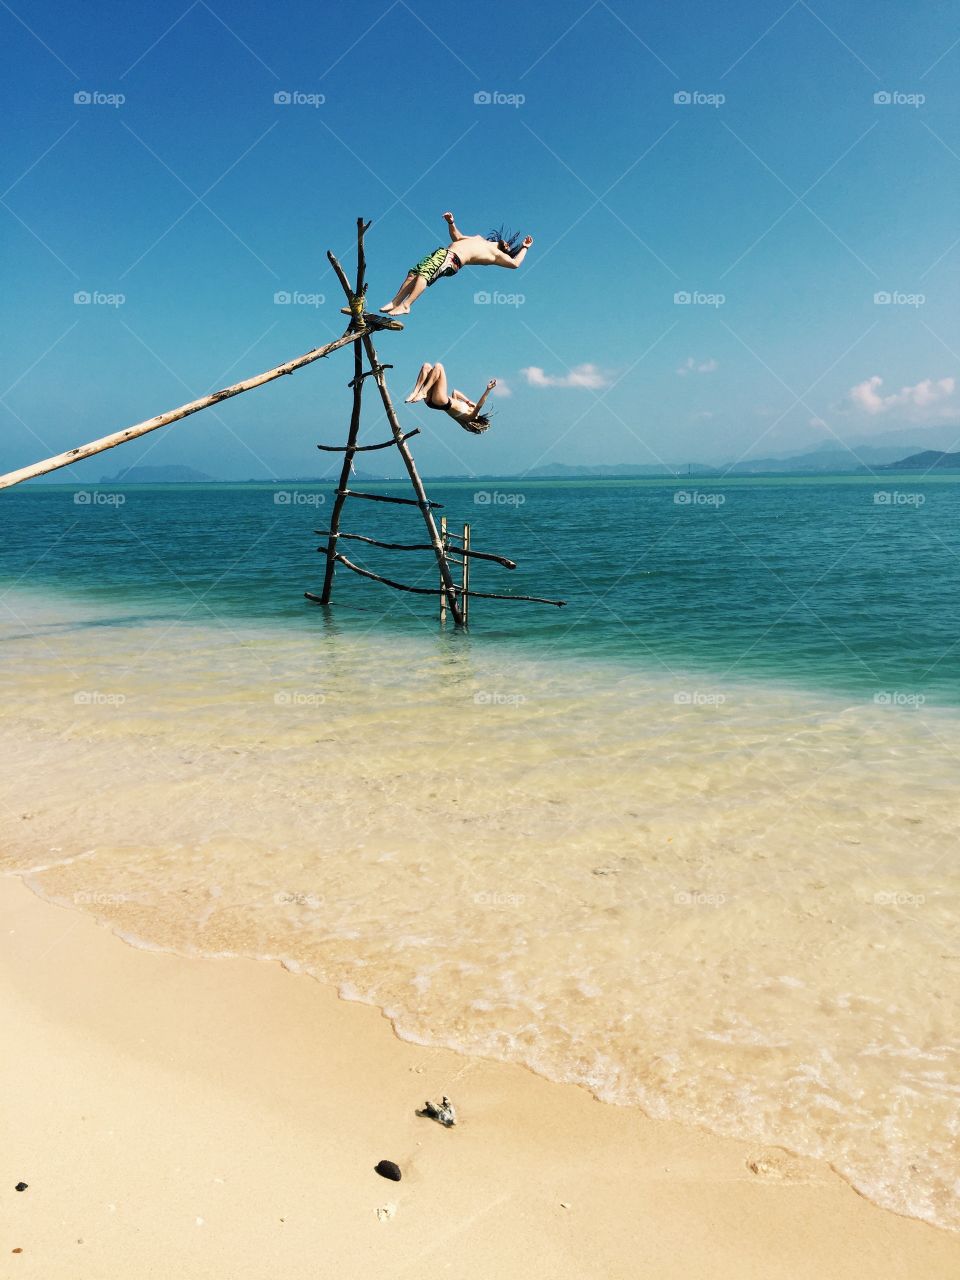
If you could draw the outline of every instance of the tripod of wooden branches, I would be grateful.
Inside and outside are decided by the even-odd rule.
[[[331,602],[336,565],[340,564],[357,574],[402,591],[433,596],[436,589],[404,584],[385,577],[352,562],[339,549],[339,542],[351,540],[393,551],[434,551],[441,584],[441,619],[448,612],[456,627],[465,627],[471,598],[504,599],[526,601],[562,606],[565,602],[531,596],[473,591],[469,585],[470,560],[492,561],[508,569],[516,569],[516,563],[503,556],[471,549],[467,525],[463,536],[447,532],[445,519],[439,531],[433,513],[441,504],[429,501],[407,441],[419,433],[419,428],[403,433],[386,384],[385,371],[393,366],[380,363],[372,334],[382,329],[402,329],[402,325],[365,311],[366,271],[364,236],[370,225],[357,218],[357,271],[355,288],[351,288],[342,266],[329,250],[327,256],[343,288],[351,315],[350,332],[363,331],[361,341],[354,344],[354,376],[349,385],[353,393],[352,413],[345,446],[319,445],[320,450],[343,453],[343,460],[328,530],[318,530],[326,536],[324,581],[320,594],[305,592],[306,599],[325,606]],[[386,542],[341,530],[341,518],[348,498],[418,507],[424,521],[429,541],[425,543]],[[415,495],[411,498],[361,492],[349,488],[355,454],[395,447],[401,456]],[[364,383],[369,376],[374,379],[393,436],[385,441],[368,445],[358,444]],[[451,565],[461,567],[461,583],[455,583]],[[369,367],[364,371],[364,355]],[[451,548],[451,541],[461,543]]]

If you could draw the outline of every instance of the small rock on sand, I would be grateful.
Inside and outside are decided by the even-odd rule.
[[[375,1171],[383,1177],[398,1182],[402,1179],[401,1171],[397,1164],[392,1161],[386,1160],[381,1160],[375,1167]]]

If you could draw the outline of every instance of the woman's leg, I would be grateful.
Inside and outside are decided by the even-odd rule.
[[[424,398],[425,393],[424,388],[425,381],[433,366],[428,363],[424,363],[421,367],[416,381],[410,394],[406,399],[405,403],[413,403]]]
[[[443,364],[438,362],[433,367],[424,384],[425,398],[431,404],[439,408],[446,407],[449,399],[447,379]]]

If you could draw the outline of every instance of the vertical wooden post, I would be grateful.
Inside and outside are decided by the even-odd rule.
[[[344,454],[338,489],[332,509],[329,530],[324,581],[320,598],[321,604],[328,604],[332,593],[336,562],[338,532],[342,510],[346,499],[343,492],[348,488],[360,425],[363,382],[363,353],[359,341],[354,343],[354,354],[353,403],[346,450]],[[360,315],[358,319],[355,309],[351,319],[350,330],[354,331],[362,325],[362,301],[365,290],[365,267],[364,234],[369,225],[357,218],[358,255],[355,297],[360,299]]]
[[[463,527],[463,542],[462,589],[460,599],[464,626],[468,625],[469,607],[470,543],[470,525],[465,523]]]
[[[447,605],[447,598],[442,579],[441,578],[440,595],[440,622],[442,626],[446,621]],[[447,526],[447,515],[442,515],[441,520],[440,534],[442,543],[445,553],[448,547]]]

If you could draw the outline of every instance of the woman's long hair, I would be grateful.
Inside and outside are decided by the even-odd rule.
[[[498,229],[493,229],[487,236],[488,241],[496,243],[501,250],[513,258],[517,256],[522,247],[523,234],[519,232],[505,232],[503,225]]]

